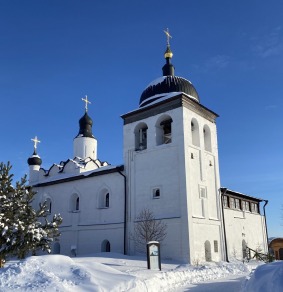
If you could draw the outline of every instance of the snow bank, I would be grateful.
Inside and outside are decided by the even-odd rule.
[[[249,274],[249,266],[239,262],[231,263],[213,263],[197,267],[189,265],[180,265],[180,263],[172,261],[166,261],[162,263],[162,271],[148,270],[146,261],[144,257],[125,256],[120,254],[110,253],[101,253],[89,256],[73,258],[61,255],[51,255],[31,257],[26,260],[8,263],[6,268],[0,270],[0,291],[10,292],[15,290],[20,291],[35,291],[39,292],[60,291],[74,291],[78,292],[85,291],[111,291],[115,292],[124,291],[152,292],[161,291],[173,291],[188,284],[192,284],[235,276],[243,275],[245,276]]]
[[[247,280],[244,286],[242,291],[245,292],[271,292],[269,291],[278,292],[283,291],[283,263],[282,261],[278,262],[271,263],[259,266],[256,269]]]
[[[164,291],[172,291],[179,287],[181,287],[190,284],[194,284],[202,282],[207,281],[229,277],[233,275],[243,275],[249,272],[248,267],[241,263],[216,263],[206,266],[202,266],[196,267],[189,265],[182,265],[171,271],[156,274],[154,278],[149,279],[145,281],[148,291],[157,291],[157,289]]]
[[[30,257],[23,261],[12,264],[6,268],[0,270],[0,291],[14,291],[15,289],[18,291],[98,291],[112,291],[113,284],[126,288],[133,277],[120,272],[112,268],[93,261],[91,265],[87,265],[84,267],[74,262],[74,260],[66,256],[58,255],[45,255],[47,256]]]

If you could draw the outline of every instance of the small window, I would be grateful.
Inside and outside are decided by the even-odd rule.
[[[223,196],[223,205],[225,208],[229,208],[228,201],[228,197],[227,196]]]
[[[50,198],[47,198],[46,201],[46,205],[48,214],[51,214],[52,210],[52,202]]]
[[[231,208],[235,209],[236,205],[235,204],[235,198],[230,198],[230,208]]]
[[[79,207],[80,203],[79,197],[77,197],[76,201],[76,205],[75,210],[78,211],[80,206]]]
[[[255,208],[254,211],[255,213],[259,213],[259,211],[258,204],[256,202],[254,208]]]
[[[240,210],[240,200],[236,198],[235,201],[235,207],[236,209]]]
[[[110,194],[108,190],[106,189],[104,189],[99,193],[98,198],[98,208],[105,209],[105,208],[109,208],[110,206]]]
[[[107,193],[105,197],[105,207],[108,208],[109,208],[109,193]]]
[[[157,199],[160,198],[160,189],[153,189],[153,198]]]
[[[242,201],[242,206],[243,210],[248,211],[250,211],[250,203],[247,201]]]
[[[216,240],[214,240],[214,252],[216,252],[217,254],[218,250],[218,241]]]
[[[251,212],[258,213],[258,205],[255,203],[251,203]]]
[[[77,194],[73,194],[71,197],[70,204],[70,211],[72,212],[76,212],[80,210],[80,200],[78,195]]]

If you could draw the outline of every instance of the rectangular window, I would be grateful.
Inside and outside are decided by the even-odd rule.
[[[153,190],[153,198],[155,199],[159,199],[160,197],[160,189],[158,188],[154,189]]]
[[[229,208],[228,201],[228,197],[227,196],[223,196],[223,205],[225,208]]]
[[[218,252],[218,241],[216,240],[214,240],[214,252]]]
[[[258,213],[258,204],[256,203],[251,203],[251,212]]]
[[[230,198],[230,208],[236,209],[235,208],[235,198]]]
[[[240,200],[236,198],[235,201],[235,207],[236,209],[240,210]]]
[[[243,210],[248,211],[250,211],[250,203],[247,201],[242,201],[242,204]]]
[[[258,204],[256,202],[254,208],[255,206],[255,208],[254,212],[257,213],[259,213]]]

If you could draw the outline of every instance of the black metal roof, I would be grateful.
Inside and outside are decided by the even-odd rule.
[[[94,138],[93,134],[92,133],[92,128],[93,122],[92,120],[87,113],[86,111],[84,115],[79,121],[79,123],[80,127],[78,135],[75,137],[87,137]]]
[[[157,82],[152,82],[143,92],[140,98],[140,107],[144,106],[154,101],[155,100],[160,98],[171,92],[182,92],[187,94],[194,99],[199,102],[199,97],[197,92],[192,83],[184,78],[176,76],[172,76],[168,75],[170,76],[164,76],[162,81],[159,77],[160,81],[157,78]],[[152,98],[156,95],[156,99]]]
[[[39,165],[39,167],[42,163],[42,160],[41,159],[37,154],[35,149],[32,156],[28,158],[27,163],[28,161],[28,165]]]

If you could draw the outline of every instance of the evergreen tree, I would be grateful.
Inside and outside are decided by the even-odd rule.
[[[26,176],[21,178],[20,182],[16,182],[15,188],[12,184],[13,180],[13,174],[9,174],[12,167],[9,162],[6,164],[0,162],[0,264],[7,256],[16,256],[21,259],[26,257],[28,253],[32,253],[33,255],[40,249],[49,253],[51,252],[51,242],[60,235],[58,228],[62,221],[61,215],[54,215],[50,223],[47,219],[49,212],[46,201],[38,206],[40,207],[36,212],[31,206],[35,193],[32,189],[26,185],[27,181]]]

